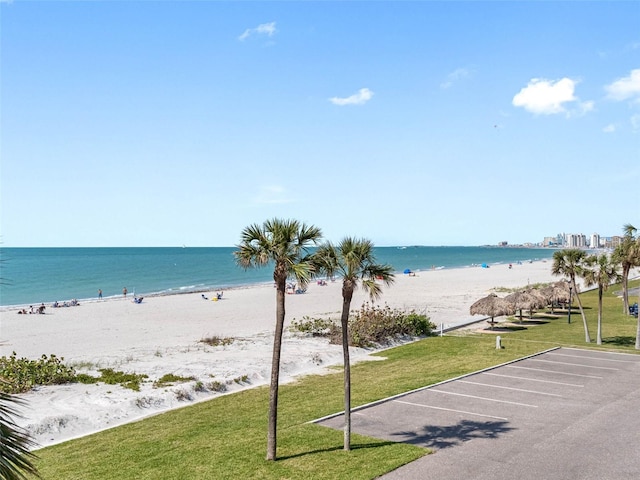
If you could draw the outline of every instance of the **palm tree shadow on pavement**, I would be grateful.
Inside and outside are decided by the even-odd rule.
[[[393,433],[391,436],[400,437],[399,441],[438,450],[458,446],[468,441],[475,439],[495,439],[515,429],[509,426],[507,421],[495,421],[479,422],[467,420],[463,420],[456,424],[445,426],[434,426],[430,425],[424,426],[421,430],[400,432]]]

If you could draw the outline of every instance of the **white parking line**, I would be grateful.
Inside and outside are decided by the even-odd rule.
[[[597,369],[612,370],[616,371],[619,370],[618,368],[593,366],[582,364],[578,364],[562,362],[540,359],[528,359],[531,361],[548,363],[555,364],[573,366],[583,367]]]
[[[499,374],[493,373],[485,372],[482,374],[487,375],[516,379],[545,383],[560,385],[565,386],[569,386],[583,388],[585,385],[573,384],[569,383],[538,379],[508,375]]]
[[[638,363],[638,361],[624,360],[609,359],[607,358],[593,357],[582,355],[571,355],[553,352],[549,352],[545,355],[552,355],[568,357],[575,358],[591,360],[604,361],[623,363],[634,363],[632,364]]]
[[[496,388],[509,390],[536,394],[552,396],[557,397],[562,397],[561,395],[557,394],[550,393],[531,390],[517,388],[504,386],[495,385],[476,382],[465,381],[463,380],[459,380],[458,383],[463,383],[475,385],[484,386],[492,388]]]
[[[426,408],[439,410],[452,412],[489,418],[492,418],[501,420],[508,421],[508,418],[489,415],[470,412],[465,411],[433,406],[409,402],[398,400],[393,401],[399,403]]]
[[[548,373],[558,374],[588,378],[598,379],[602,379],[604,377],[597,376],[578,374],[548,370],[534,368],[526,367],[511,365],[506,365],[505,368],[513,368],[526,370],[543,372]]]
[[[446,394],[476,399],[489,401],[493,402],[509,404],[513,405],[529,407],[534,408],[538,408],[538,405],[533,405],[521,403],[502,400],[494,399],[483,397],[477,396],[446,391],[434,389],[430,389],[426,392],[433,392]]]

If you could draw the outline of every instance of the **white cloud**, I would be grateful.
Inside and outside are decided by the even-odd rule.
[[[609,124],[603,128],[603,132],[606,133],[612,133],[616,131],[616,126],[613,124]]]
[[[579,100],[574,94],[575,88],[577,81],[565,77],[556,81],[535,78],[530,81],[527,86],[521,89],[520,92],[513,97],[512,104],[517,107],[522,107],[529,112],[548,115],[562,113],[566,112],[565,104]],[[593,102],[584,102],[580,104],[580,109],[583,113],[593,108]]]
[[[440,84],[440,87],[444,89],[450,88],[453,84],[453,83],[458,81],[469,76],[471,72],[467,69],[463,68],[459,68],[448,74],[445,81]]]
[[[634,114],[630,119],[631,125],[634,132],[640,131],[640,114]]]
[[[269,23],[261,24],[254,28],[250,28],[245,30],[238,38],[241,42],[245,40],[253,34],[266,35],[271,38],[277,31],[276,26],[276,22],[271,22]]]
[[[288,197],[286,189],[280,186],[276,185],[261,186],[258,195],[254,198],[254,202],[261,205],[268,204],[279,204],[290,203],[292,200]]]
[[[329,99],[334,105],[344,106],[345,105],[359,105],[364,104],[370,100],[374,94],[370,89],[366,88],[361,88],[357,93],[352,95],[348,97],[340,98],[342,97],[333,97]]]
[[[618,101],[629,99],[631,99],[635,102],[640,102],[640,69],[635,69],[630,72],[629,76],[618,79],[609,85],[605,86],[608,98]]]

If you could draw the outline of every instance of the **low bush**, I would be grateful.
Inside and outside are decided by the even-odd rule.
[[[407,312],[399,309],[393,309],[386,305],[384,307],[372,306],[366,303],[358,311],[352,312],[349,321],[349,344],[358,347],[369,347],[384,344],[395,338],[405,336],[417,337],[430,335],[437,326],[430,322],[428,316],[412,311]],[[330,343],[342,344],[342,328],[335,324],[330,331]]]
[[[154,382],[153,385],[154,388],[161,388],[166,386],[170,386],[176,383],[181,383],[191,381],[196,379],[192,377],[183,377],[173,374],[165,374],[159,379]]]
[[[38,385],[49,385],[62,384],[74,381],[76,374],[73,367],[69,367],[63,364],[64,357],[59,358],[54,355],[42,355],[40,359],[36,360],[30,360],[26,358],[17,358],[16,352],[13,352],[11,356],[7,357],[6,356],[0,357],[0,376],[4,381],[0,383],[0,390],[5,393],[9,393],[13,394],[25,392]]]
[[[291,331],[314,335],[324,337],[329,336],[332,330],[335,326],[335,322],[331,319],[313,318],[305,316],[300,320],[293,319],[289,327]]]

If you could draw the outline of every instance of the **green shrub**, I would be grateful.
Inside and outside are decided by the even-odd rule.
[[[224,392],[228,389],[227,388],[226,384],[223,383],[218,381],[211,381],[207,386],[208,389],[215,392]]]
[[[313,336],[319,336],[324,337],[329,336],[332,330],[335,326],[335,322],[331,319],[313,318],[305,316],[299,321],[293,319],[289,327],[291,331],[309,334]]]
[[[413,310],[408,312],[398,309],[392,309],[386,305],[384,307],[372,306],[365,302],[359,311],[352,312],[349,321],[349,344],[358,347],[369,347],[386,343],[395,338],[403,336],[429,336],[436,327],[426,315],[419,314]],[[330,333],[330,342],[336,344],[341,344],[342,340],[341,326],[334,325]]]
[[[68,383],[74,380],[75,374],[73,367],[68,367],[63,364],[64,357],[59,358],[52,354],[51,356],[43,355],[37,360],[30,360],[26,358],[18,358],[15,351],[8,357],[4,356],[0,358],[0,376],[4,381],[0,383],[0,388],[2,392],[15,394],[25,392],[38,385],[51,385]]]

